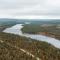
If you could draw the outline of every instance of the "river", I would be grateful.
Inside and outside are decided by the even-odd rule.
[[[17,24],[13,26],[5,29],[3,32],[8,33],[14,34],[27,37],[28,38],[29,36],[29,38],[41,41],[44,41],[54,46],[55,46],[55,47],[60,49],[60,40],[50,37],[42,35],[34,34],[28,34],[24,33],[23,35],[23,32],[20,30],[23,28],[23,24]]]

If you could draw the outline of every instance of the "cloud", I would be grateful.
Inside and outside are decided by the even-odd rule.
[[[16,8],[16,0],[0,0],[0,9],[11,9]]]
[[[23,1],[18,0],[19,7],[20,5],[19,9],[19,11],[17,11],[17,13],[14,14],[19,16],[20,15],[51,15],[55,16],[55,17],[60,15],[60,0],[21,0]],[[20,9],[21,6],[22,6],[22,8]],[[20,2],[22,3],[20,4],[19,5]],[[21,4],[24,4],[22,5],[21,5]],[[24,1],[25,1],[25,2],[24,3]],[[27,1],[27,2],[26,3],[26,1]]]
[[[5,17],[9,16],[11,17],[15,17],[24,16],[22,17],[27,16],[33,16],[31,15],[36,16],[56,16],[54,17],[59,16],[60,16],[60,0],[0,0],[0,18],[2,15],[2,17],[6,16]]]

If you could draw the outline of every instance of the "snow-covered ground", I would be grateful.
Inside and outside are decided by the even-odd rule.
[[[39,40],[40,41],[44,41],[56,47],[56,48],[60,48],[60,40],[50,37],[41,35],[31,34],[23,34],[21,30],[23,28],[23,24],[17,24],[9,28],[7,28],[2,32],[9,33],[10,33],[23,36],[28,37],[32,39]]]

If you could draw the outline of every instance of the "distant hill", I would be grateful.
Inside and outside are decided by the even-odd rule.
[[[4,25],[9,24],[13,25],[18,24],[23,24],[27,22],[29,23],[30,22],[32,24],[60,24],[60,19],[48,19],[50,20],[44,19],[29,19],[31,20],[27,19],[13,19],[1,18],[0,21],[0,25]]]
[[[29,19],[31,20],[25,19],[21,19],[17,21],[17,22],[21,23],[22,21],[22,23],[27,22],[29,22],[33,24],[60,24],[60,19],[48,19],[50,20],[43,19],[45,20],[41,19]]]
[[[0,19],[0,25],[12,25],[16,24],[16,19],[8,19],[4,18],[6,19]]]

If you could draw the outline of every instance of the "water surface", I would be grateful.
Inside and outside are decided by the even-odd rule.
[[[13,26],[5,29],[3,32],[8,33],[10,33],[22,36],[29,37],[29,38],[41,41],[44,41],[56,47],[56,48],[60,48],[60,41],[57,39],[50,37],[42,35],[34,34],[23,34],[21,30],[23,27],[23,25],[21,24],[17,24]]]

